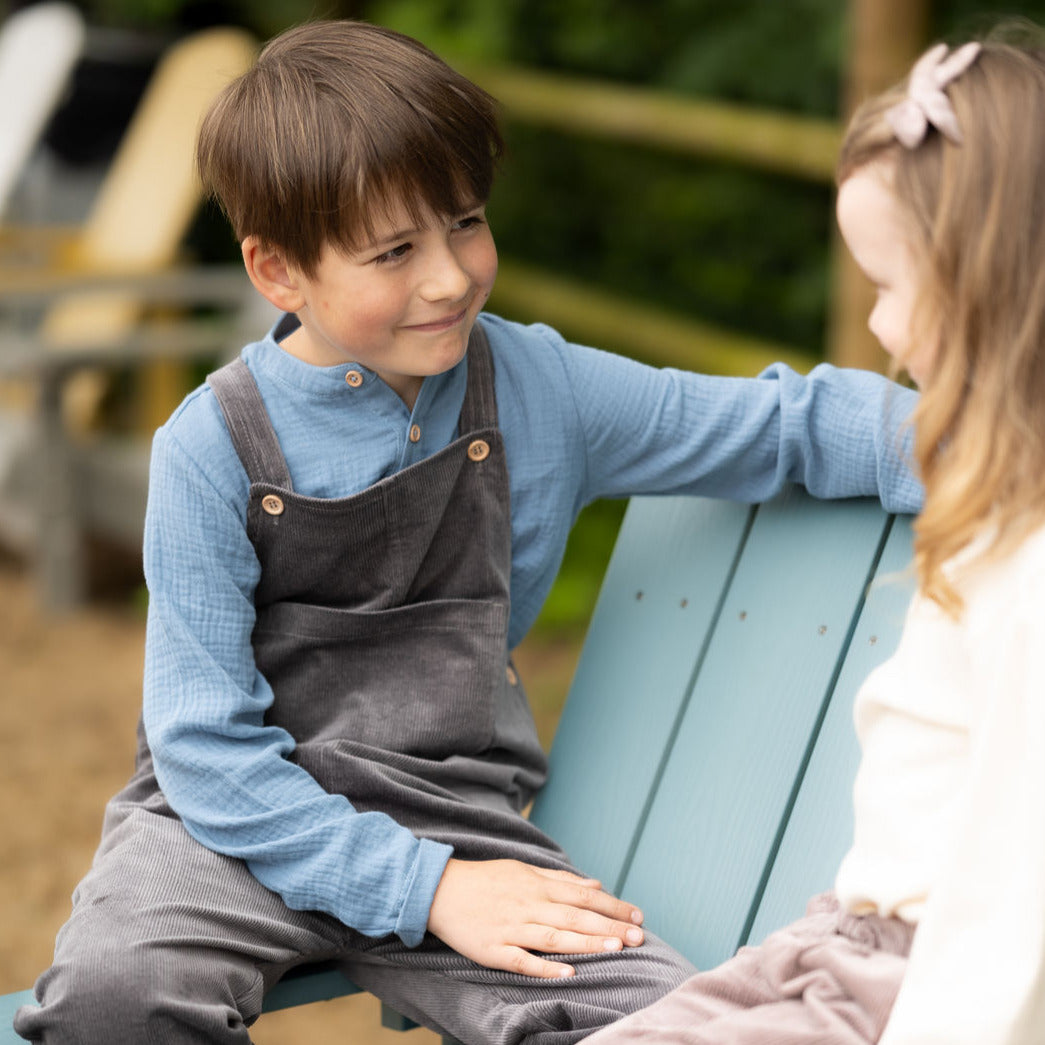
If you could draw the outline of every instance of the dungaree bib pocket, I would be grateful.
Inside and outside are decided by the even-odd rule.
[[[260,613],[253,635],[258,667],[273,687],[276,699],[265,721],[283,727],[300,742],[349,740],[384,750],[438,760],[454,754],[477,754],[490,746],[494,728],[494,710],[491,698],[505,672],[504,657],[498,652],[507,623],[507,606],[495,600],[437,599],[385,610],[363,611],[281,602]]]

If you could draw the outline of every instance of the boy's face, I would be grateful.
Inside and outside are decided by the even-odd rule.
[[[290,273],[301,303],[294,309],[302,325],[282,343],[284,348],[309,363],[324,366],[354,361],[377,373],[412,408],[424,377],[447,371],[463,358],[474,321],[490,294],[497,271],[496,250],[482,204],[454,217],[429,214],[419,229],[400,204],[376,223],[374,238],[368,246],[348,254],[326,246],[313,278]]]

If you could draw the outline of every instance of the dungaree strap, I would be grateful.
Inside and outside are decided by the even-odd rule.
[[[495,394],[492,357],[487,336],[478,319],[473,326],[469,341],[467,357],[468,372],[466,393],[459,420],[458,432],[462,436],[471,431],[497,427],[498,417]]]
[[[215,393],[223,414],[234,446],[252,484],[264,483],[291,490],[292,486],[288,468],[256,382],[242,358],[238,357],[207,377],[207,383]]]

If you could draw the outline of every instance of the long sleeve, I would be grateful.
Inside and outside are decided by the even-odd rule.
[[[957,641],[969,659],[956,704],[967,702],[970,712],[967,778],[955,797],[953,826],[920,916],[906,976],[881,1045],[1035,1045],[1045,1033],[1045,786],[1045,645],[1041,640],[1041,622],[1045,613],[1045,541],[1040,533],[1021,548],[1016,558],[991,571],[992,579],[969,592],[968,621]]]
[[[371,936],[397,932],[408,945],[421,941],[430,905],[450,848],[416,837],[381,813],[356,813],[344,797],[326,793],[310,775],[284,757],[295,747],[290,735],[262,721],[272,699],[271,689],[254,667],[250,637],[254,619],[252,595],[259,568],[241,519],[168,432],[160,432],[154,446],[145,556],[150,602],[146,650],[144,718],[161,787],[190,832],[203,845],[246,861],[253,874],[294,908],[323,910]]]
[[[755,502],[771,497],[789,482],[801,483],[817,497],[877,496],[890,511],[915,512],[922,506],[922,488],[909,468],[911,432],[906,424],[917,395],[876,374],[822,365],[806,377],[778,364],[756,379],[719,377],[671,369],[656,369],[623,357],[566,342],[556,331],[538,324],[526,328],[489,315],[483,318],[495,353],[498,405],[507,449],[513,509],[512,645],[520,641],[538,614],[557,571],[566,539],[578,512],[592,500],[644,494],[692,494]]]
[[[821,365],[805,377],[778,363],[755,379],[719,377],[676,370],[651,371],[617,356],[597,368],[598,378],[573,379],[571,386],[584,391],[576,400],[588,438],[589,496],[615,496],[640,493],[688,493],[754,502],[773,496],[787,482],[800,483],[815,497],[877,496],[888,510],[910,512],[920,508],[921,492],[904,459],[902,423],[913,406],[915,395],[872,373]],[[587,350],[576,349],[568,358],[571,366],[584,368]]]

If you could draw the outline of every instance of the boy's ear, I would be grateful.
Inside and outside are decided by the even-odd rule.
[[[300,277],[294,269],[290,267],[279,250],[264,246],[255,236],[248,236],[242,241],[241,250],[246,271],[255,288],[271,303],[283,312],[296,312],[306,303],[300,287]]]

